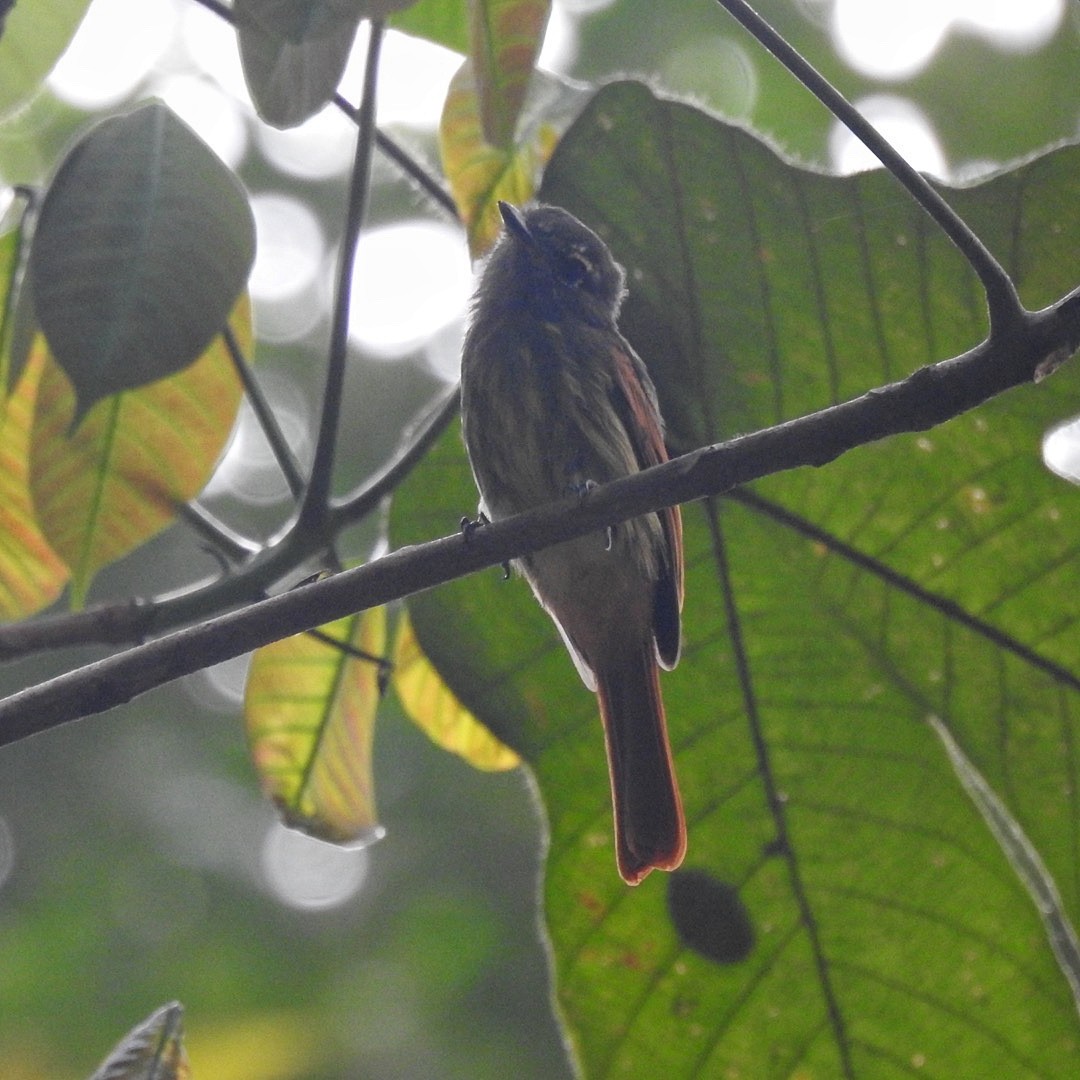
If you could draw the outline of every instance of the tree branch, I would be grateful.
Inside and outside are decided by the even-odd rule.
[[[1006,389],[1035,380],[1039,371],[1080,349],[1080,288],[1050,307],[1035,313],[1025,313],[1017,330],[998,334],[960,356],[920,369],[904,380],[870,391],[855,399],[764,430],[692,452],[654,468],[590,491],[583,499],[573,497],[476,530],[395,551],[368,564],[226,614],[57,677],[0,701],[0,746],[113,707],[166,682],[323,623],[400,598],[539,549],[667,506],[721,493],[764,476],[805,465],[822,466],[851,449],[893,434],[926,430],[971,409]]]

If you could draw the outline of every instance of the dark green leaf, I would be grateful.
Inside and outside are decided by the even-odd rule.
[[[144,385],[185,368],[201,355],[223,326],[245,283],[254,257],[254,222],[247,199],[238,181],[206,145],[162,103],[149,103],[125,115],[106,120],[89,131],[68,154],[45,196],[31,251],[30,282],[37,318],[55,357],[73,383],[77,399],[76,423],[97,400],[119,391]]]
[[[316,114],[331,100],[343,74],[361,19],[365,13],[359,0],[237,0],[234,9],[242,64],[248,87],[260,117],[277,128],[292,128]]]
[[[1077,369],[1069,366],[1037,387],[1019,389],[923,436],[900,437],[852,452],[826,468],[783,474],[716,503],[686,508],[687,590],[684,661],[662,681],[689,827],[689,865],[719,887],[754,936],[742,962],[720,964],[691,936],[659,873],[630,892],[615,874],[603,740],[594,698],[583,689],[554,631],[521,582],[501,583],[496,570],[409,601],[419,640],[461,701],[533,764],[550,818],[544,906],[553,943],[557,997],[588,1075],[899,1075],[1056,1077],[1070,1073],[1080,1048],[1077,1006],[1028,893],[970,797],[928,718],[933,716],[998,795],[1055,880],[1068,918],[1080,916],[1080,758],[1080,649],[1078,627],[1080,500],[1039,458],[1043,431],[1078,408]],[[603,234],[630,272],[623,326],[654,373],[675,442],[685,448],[773,423],[851,396],[976,343],[984,332],[984,303],[967,266],[885,174],[836,179],[794,167],[746,132],[629,83],[603,89],[564,138],[547,171],[541,196],[575,211]],[[1064,148],[968,190],[945,193],[1003,260],[1030,306],[1047,304],[1080,281],[1080,149]],[[394,504],[394,539],[403,543],[447,532],[476,502],[458,436],[451,432]]]

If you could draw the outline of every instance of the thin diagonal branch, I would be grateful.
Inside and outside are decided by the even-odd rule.
[[[1024,310],[1012,280],[992,254],[961,218],[928,182],[835,88],[744,0],[717,0],[720,4],[817,97],[882,163],[907,190],[966,258],[983,285],[988,303],[991,331],[1009,331],[1019,323]]]
[[[304,479],[298,462],[290,448],[272,407],[264,394],[247,361],[231,328],[227,324],[222,333],[231,362],[241,381],[246,395],[293,497],[299,499],[304,489]]]

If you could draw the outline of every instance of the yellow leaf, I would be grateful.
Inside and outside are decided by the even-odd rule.
[[[516,753],[500,741],[465,708],[445,683],[422,651],[407,615],[401,617],[394,653],[394,687],[407,714],[436,744],[462,757],[476,768],[491,771],[512,769],[521,763]]]
[[[500,198],[519,205],[528,201],[534,194],[538,159],[531,146],[496,148],[486,141],[481,120],[479,99],[471,61],[467,59],[452,79],[440,123],[439,140],[443,168],[466,228],[471,252],[477,258],[489,248],[499,233],[500,221],[496,204]]]
[[[14,393],[0,405],[0,619],[13,620],[32,614],[51,603],[59,594],[68,577],[67,567],[48,544],[36,521],[29,491],[29,465],[30,432],[42,363],[39,357],[26,364]]]
[[[237,1015],[211,1015],[211,1009],[186,1038],[193,1066],[193,1080],[205,1077],[215,1080],[290,1080],[319,1073],[333,1075],[334,1066],[340,1066],[341,1046],[335,1039],[328,1020],[329,1010],[290,1008],[278,1008]]]
[[[72,606],[80,607],[96,571],[149,540],[174,519],[178,505],[196,496],[209,478],[230,433],[241,398],[241,386],[220,336],[195,363],[177,374],[97,402],[73,431],[75,396],[69,380],[49,354],[41,334],[33,347],[33,358],[43,365],[31,438],[30,487],[42,532],[72,570]],[[243,351],[251,351],[250,308],[244,296],[234,310],[230,323]]]
[[[250,751],[264,791],[277,805],[286,823],[324,840],[341,844],[376,839],[381,833],[375,809],[371,759],[375,716],[380,696],[378,663],[352,654],[309,634],[301,634],[266,646],[254,654],[245,692],[245,717]],[[379,607],[325,626],[321,632],[371,657],[382,657],[385,649],[385,610]]]

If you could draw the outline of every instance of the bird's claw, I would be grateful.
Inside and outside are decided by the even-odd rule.
[[[490,519],[481,510],[476,519],[471,519],[467,516],[463,516],[460,520],[460,531],[467,542],[469,537],[478,529],[490,523]],[[503,580],[509,580],[511,576],[511,569],[509,561],[503,561],[501,565],[503,572]]]

